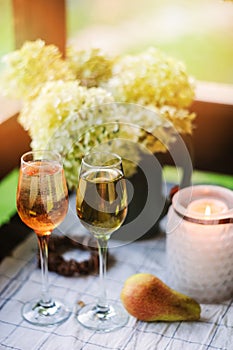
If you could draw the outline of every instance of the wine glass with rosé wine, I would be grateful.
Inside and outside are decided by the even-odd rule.
[[[85,327],[100,332],[108,332],[124,326],[128,320],[128,315],[121,304],[109,302],[106,297],[105,281],[106,267],[107,247],[108,241],[112,233],[118,229],[123,223],[127,214],[127,197],[126,184],[121,159],[118,155],[106,152],[90,152],[84,156],[82,160],[77,191],[76,202],[76,208],[78,217],[82,225],[94,236],[97,241],[99,256],[99,297],[96,303],[92,304],[88,304],[80,309],[77,315],[78,321]]]
[[[41,297],[37,299],[27,302],[23,307],[22,312],[24,319],[33,324],[43,326],[51,325],[63,322],[70,316],[70,310],[60,300],[55,300],[49,295],[48,288],[48,243],[52,230],[62,222],[66,215],[68,208],[68,192],[62,162],[61,156],[57,153],[53,151],[43,151],[31,151],[22,155],[21,160],[17,191],[17,211],[22,221],[28,226],[33,229],[37,236],[40,256],[42,283]]]

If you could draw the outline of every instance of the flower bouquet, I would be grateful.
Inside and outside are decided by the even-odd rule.
[[[0,83],[5,93],[18,98],[22,101],[22,109],[19,116],[19,121],[23,128],[28,131],[32,141],[31,145],[32,149],[55,149],[64,157],[64,167],[68,185],[70,189],[74,189],[77,184],[78,172],[82,156],[93,147],[108,148],[119,153],[123,157],[126,174],[130,176],[135,172],[140,158],[140,153],[134,146],[139,143],[144,149],[154,153],[167,151],[170,145],[175,139],[177,134],[191,134],[195,115],[187,110],[194,99],[194,87],[192,78],[188,76],[184,65],[155,48],[151,48],[139,54],[133,55],[122,55],[111,57],[97,48],[83,51],[77,51],[69,46],[64,59],[56,46],[48,45],[40,39],[31,42],[25,42],[21,48],[4,56],[5,69],[3,70]]]

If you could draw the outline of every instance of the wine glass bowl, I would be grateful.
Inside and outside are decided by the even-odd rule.
[[[103,236],[108,236],[120,227],[125,219],[127,212],[127,197],[126,186],[121,163],[121,159],[114,155],[115,159],[110,153],[96,153],[89,154],[83,159],[76,200],[76,207],[78,216],[82,224],[97,238]],[[109,159],[105,160],[107,156]]]
[[[61,158],[58,153],[51,151],[30,151],[21,156],[21,160],[17,191],[17,210],[20,218],[26,225],[33,229],[37,236],[40,254],[40,258],[42,279],[42,288],[41,299],[36,299],[29,302],[24,305],[22,312],[23,317],[29,322],[38,325],[50,325],[62,322],[68,318],[70,314],[69,310],[61,301],[52,299],[48,292],[48,241],[52,231],[56,227],[62,222],[66,215],[68,208],[68,193]]]
[[[86,327],[101,332],[107,332],[121,327],[127,323],[128,319],[128,315],[120,304],[110,305],[106,297],[105,280],[106,268],[107,246],[111,234],[119,228],[125,220],[127,213],[127,195],[126,186],[121,159],[118,155],[106,152],[89,152],[82,160],[77,191],[76,202],[76,206],[77,214],[82,225],[96,238],[99,252],[99,262],[100,294],[97,303],[84,306],[78,313],[77,318],[80,323]]]

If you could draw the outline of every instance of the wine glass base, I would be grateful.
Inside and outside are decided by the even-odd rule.
[[[22,315],[24,319],[32,324],[42,326],[47,326],[56,324],[61,323],[68,319],[71,313],[68,307],[65,306],[62,302],[58,300],[54,300],[47,305],[42,303],[39,299],[35,299],[29,302],[28,302],[23,306],[22,311]]]
[[[93,304],[88,304],[80,309],[77,314],[77,321],[85,327],[94,330],[98,332],[109,332],[122,327],[126,325],[129,319],[128,315],[122,306],[117,304],[111,305],[104,311],[100,309],[97,305]]]

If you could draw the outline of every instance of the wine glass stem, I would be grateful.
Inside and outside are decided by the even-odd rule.
[[[98,238],[97,241],[98,245],[99,259],[99,282],[100,292],[97,307],[103,311],[104,312],[108,310],[107,298],[106,293],[105,282],[106,278],[106,272],[107,254],[107,250],[108,240],[105,238]]]
[[[48,243],[50,236],[51,235],[42,235],[44,236],[37,235],[40,255],[41,273],[42,285],[41,294],[42,292],[41,299],[41,303],[45,306],[49,306],[50,303],[51,305],[51,300],[50,296],[48,292]]]

